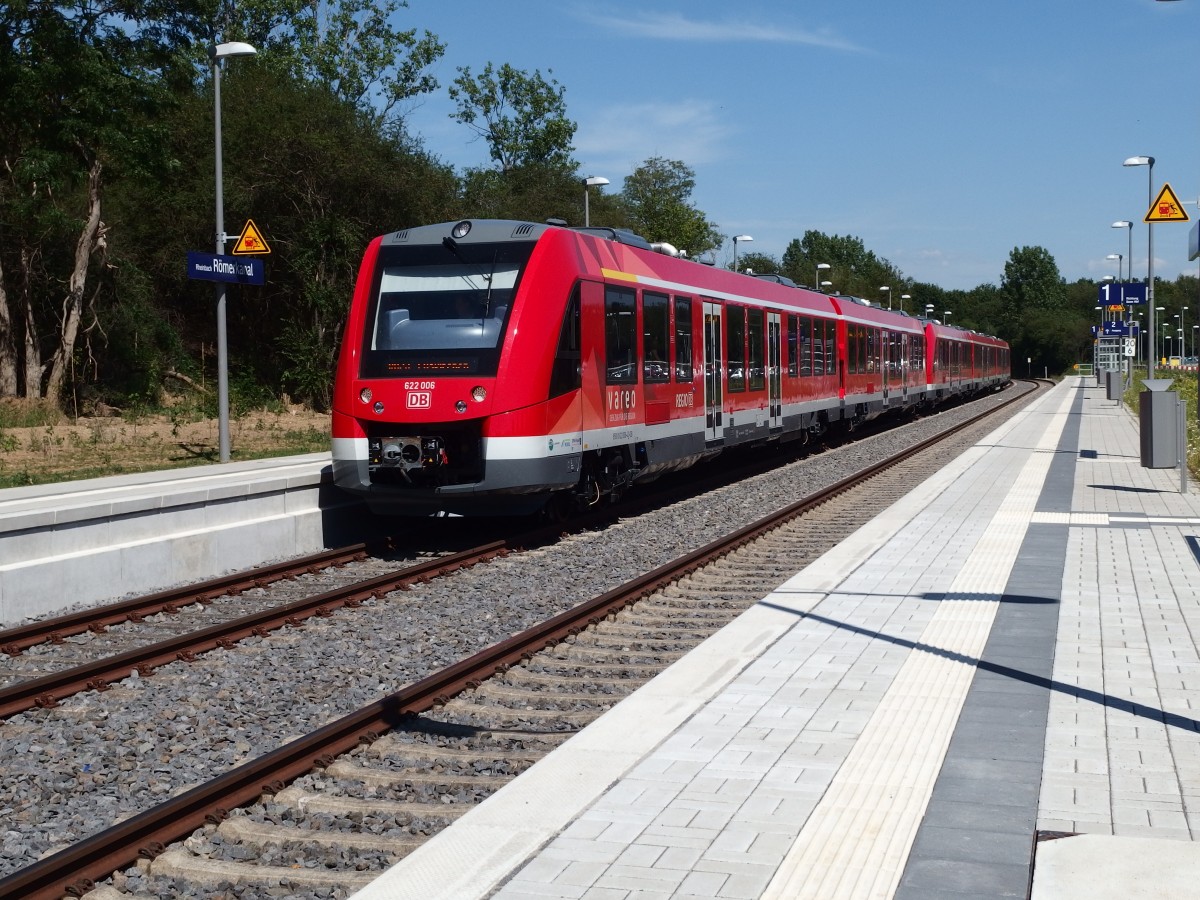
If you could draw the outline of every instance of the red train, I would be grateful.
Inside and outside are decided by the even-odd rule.
[[[331,417],[334,481],[379,513],[524,514],[549,505],[556,512],[616,497],[634,482],[691,465],[733,445],[803,439],[831,428],[849,428],[884,412],[1000,388],[1010,380],[1009,348],[1004,341],[871,306],[865,301],[807,290],[778,277],[754,277],[701,264],[621,230],[470,219],[403,230],[374,239],[364,255],[341,348]]]

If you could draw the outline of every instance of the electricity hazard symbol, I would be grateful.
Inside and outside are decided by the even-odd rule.
[[[233,255],[269,255],[272,251],[263,238],[253,220],[247,220],[246,224],[241,233],[232,251]]]
[[[1185,222],[1189,221],[1189,217],[1168,183],[1164,183],[1163,187],[1144,217],[1144,221],[1148,223],[1167,221],[1174,221]]]

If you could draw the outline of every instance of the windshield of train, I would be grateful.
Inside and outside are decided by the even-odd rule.
[[[472,245],[457,243],[450,246],[382,247],[372,306],[364,333],[362,373],[366,377],[445,374],[479,375],[496,373],[501,343],[519,276],[532,248],[532,243]]]

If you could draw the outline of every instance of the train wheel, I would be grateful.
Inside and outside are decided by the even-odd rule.
[[[543,518],[547,521],[553,523],[563,523],[569,520],[576,512],[578,508],[575,496],[571,491],[559,491],[552,494],[542,512]]]

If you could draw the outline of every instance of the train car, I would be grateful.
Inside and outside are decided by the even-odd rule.
[[[927,396],[932,402],[941,402],[960,395],[968,395],[996,389],[1007,384],[1010,378],[1010,357],[1008,344],[1000,339],[969,330],[948,326],[936,321],[926,323],[926,341],[928,355],[926,360]]]
[[[840,314],[839,359],[844,360],[843,395],[853,398],[854,406],[851,412],[851,423],[857,423],[887,411],[916,405],[925,399],[926,383],[923,361],[925,354],[925,329],[920,321],[903,314],[879,308],[862,299],[838,295],[832,298]]]
[[[406,229],[374,239],[364,254],[339,357],[332,420],[334,478],[340,487],[361,497],[374,511],[399,514],[525,514],[547,507],[557,514],[619,496],[631,484],[708,459],[733,446],[798,440],[924,400],[922,328],[915,319],[798,287],[778,277],[753,277],[683,259],[668,245],[654,245],[621,230],[488,220],[466,220]]]

